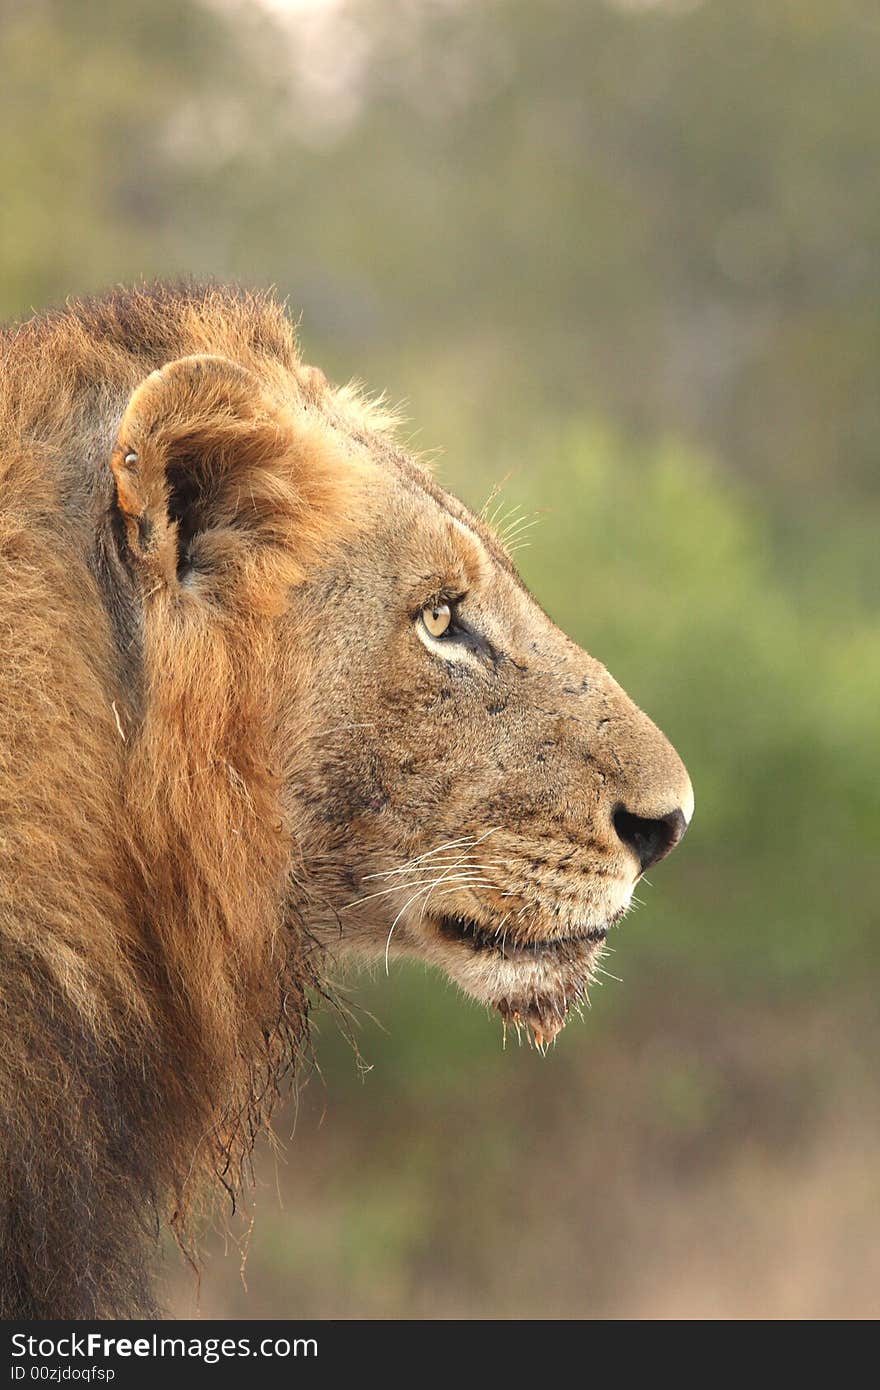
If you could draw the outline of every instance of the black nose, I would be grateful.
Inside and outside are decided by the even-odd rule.
[[[620,803],[613,813],[613,823],[620,840],[634,851],[643,872],[671,852],[681,839],[687,828],[687,822],[681,809],[676,809],[661,818],[653,819],[645,818],[632,814]]]

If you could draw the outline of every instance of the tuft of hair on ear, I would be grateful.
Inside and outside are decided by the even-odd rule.
[[[168,592],[266,611],[278,609],[290,587],[300,581],[316,558],[341,538],[347,493],[353,480],[352,460],[341,460],[331,439],[291,404],[277,400],[252,371],[222,356],[196,355],[177,359],[150,374],[135,390],[127,405],[110,459],[118,507],[131,560],[142,573],[147,593]]]

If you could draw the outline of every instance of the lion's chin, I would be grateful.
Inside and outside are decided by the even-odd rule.
[[[571,1010],[585,1001],[610,925],[589,926],[568,935],[549,935],[527,938],[491,928],[461,913],[436,916],[431,923],[434,948],[424,952],[475,999],[496,1009],[504,1021],[518,1029],[526,1026],[541,1049],[553,1041],[562,1029]]]

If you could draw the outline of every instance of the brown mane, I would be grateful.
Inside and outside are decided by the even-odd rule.
[[[281,800],[273,689],[261,674],[285,662],[296,680],[295,658],[274,648],[273,616],[313,555],[342,537],[341,485],[327,480],[321,377],[300,366],[291,326],[271,298],[218,290],[158,288],[82,303],[8,331],[0,339],[0,664],[0,1166],[0,1313],[5,1317],[116,1317],[152,1311],[144,1257],[163,1219],[185,1233],[193,1201],[211,1172],[234,1191],[260,1125],[305,1035],[310,970],[308,941],[286,910],[292,828]],[[198,611],[144,627],[124,600],[107,603],[106,574],[114,559],[94,543],[94,520],[111,509],[110,452],[128,400],[140,381],[172,358],[203,353],[222,355],[298,396],[313,425],[273,420],[273,455],[253,462],[256,519],[248,537],[236,536],[237,578],[221,620],[205,622]],[[202,438],[224,447],[222,407],[201,422]]]

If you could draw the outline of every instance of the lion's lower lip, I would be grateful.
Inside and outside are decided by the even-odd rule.
[[[438,917],[439,930],[445,938],[468,945],[475,951],[492,951],[506,958],[533,958],[537,956],[559,956],[567,951],[601,943],[607,936],[607,927],[594,927],[570,936],[530,940],[525,940],[512,934],[510,930],[489,928],[464,915],[452,914]]]

